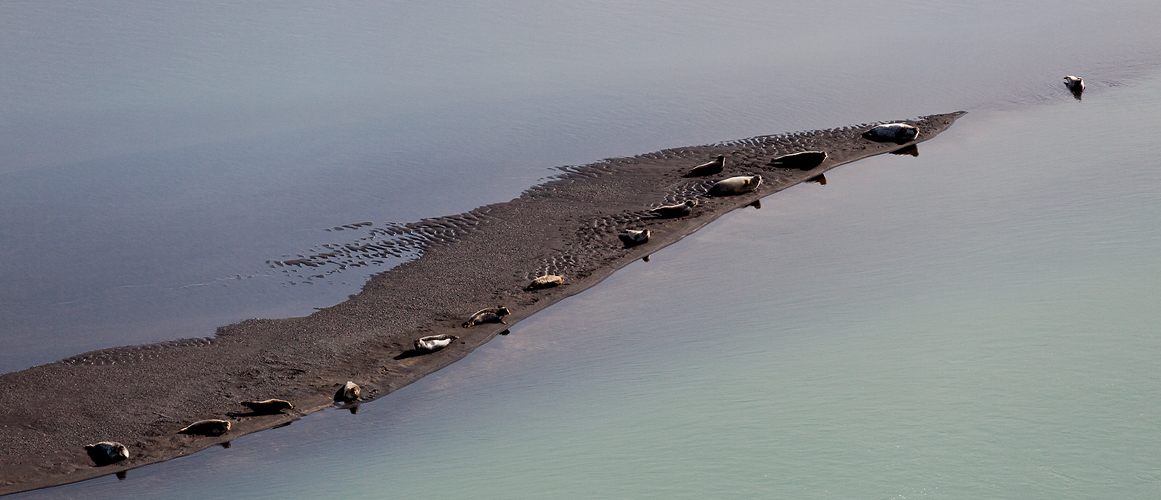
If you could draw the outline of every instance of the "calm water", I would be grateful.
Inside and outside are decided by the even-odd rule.
[[[764,201],[762,210],[741,210],[512,329],[462,362],[350,414],[332,410],[194,456],[130,471],[127,481],[105,478],[17,497],[306,498],[338,494],[352,498],[719,498],[1153,498],[1161,494],[1161,379],[1157,374],[1161,286],[1161,172],[1157,168],[1161,89],[1153,4],[980,5],[945,2],[874,8],[864,3],[808,7],[739,4],[703,9],[672,5],[632,9],[596,3],[481,11],[463,7],[361,7],[348,12],[285,8],[275,12],[192,9],[182,30],[165,31],[171,11],[75,12],[75,25],[47,24],[49,14],[29,5],[2,5],[3,64],[23,71],[0,74],[1,105],[0,268],[0,370],[17,369],[96,347],[210,333],[215,325],[245,317],[299,314],[340,300],[363,283],[359,273],[334,274],[333,284],[295,285],[261,263],[343,236],[322,229],[356,221],[406,221],[511,198],[555,165],[715,140],[959,109],[972,111],[943,136],[921,145],[921,157],[878,157],[833,171],[826,186],[799,186]],[[1069,72],[1087,76],[1091,91],[1078,103],[1058,83]],[[882,50],[887,33],[902,33],[907,43]],[[436,178],[455,195],[431,188]]]

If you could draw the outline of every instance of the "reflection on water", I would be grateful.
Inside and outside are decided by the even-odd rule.
[[[805,181],[811,183],[816,183],[822,185],[826,185],[827,181],[823,174],[820,174]]]
[[[891,154],[898,155],[908,155],[918,157],[919,153],[918,146],[915,144],[913,144],[890,152]]]

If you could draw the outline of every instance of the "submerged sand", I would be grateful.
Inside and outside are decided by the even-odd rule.
[[[464,330],[460,325],[474,311],[503,304],[510,310],[509,325],[601,281],[617,269],[673,243],[728,212],[852,161],[905,148],[938,135],[964,113],[957,112],[904,121],[921,129],[916,141],[901,144],[872,142],[859,135],[871,125],[753,138],[711,145],[673,149],[564,169],[564,173],[508,202],[489,205],[465,213],[394,227],[391,233],[423,251],[421,257],[375,276],[350,300],[305,317],[271,320],[249,320],[218,329],[216,336],[102,350],[0,376],[0,495],[79,481],[185,455],[331,407],[335,391],[350,379],[363,387],[362,401],[378,398],[462,358],[508,327],[492,323]],[[757,191],[730,197],[709,197],[705,193],[714,180],[756,173],[764,179]],[[96,467],[82,446],[107,439],[128,445],[131,458],[113,465]],[[197,419],[220,418],[232,421],[231,431],[220,437],[189,436],[176,432]],[[809,170],[770,165],[772,158],[810,150],[827,152],[827,160]],[[249,415],[239,401],[271,398],[291,400],[297,408],[282,415]],[[444,333],[460,337],[448,348],[421,356],[411,352],[415,338]],[[675,219],[657,219],[649,208],[697,199],[692,215]],[[724,172],[704,178],[681,177],[691,167],[722,154],[727,158]],[[564,275],[566,285],[542,290],[524,291],[532,279],[544,274]],[[617,236],[626,229],[651,229],[650,242],[628,248]]]

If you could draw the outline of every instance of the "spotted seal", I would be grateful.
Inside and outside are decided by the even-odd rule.
[[[219,436],[229,431],[232,425],[229,421],[218,419],[206,419],[197,421],[178,431],[178,433],[208,436]]]
[[[97,466],[103,466],[113,464],[129,458],[128,448],[123,443],[108,441],[104,441],[84,446],[85,451]]]
[[[818,151],[805,151],[786,155],[772,159],[769,163],[772,166],[787,168],[795,168],[801,170],[810,170],[820,165],[828,156],[826,152]]]
[[[698,205],[696,200],[688,200],[681,204],[663,206],[652,209],[651,212],[654,216],[661,218],[674,218],[687,216],[692,212],[692,208]]]
[[[633,246],[642,244],[647,242],[651,235],[651,231],[647,229],[645,230],[627,230],[618,236],[626,246]]]
[[[1081,100],[1083,92],[1085,88],[1085,84],[1082,78],[1074,76],[1064,76],[1064,84],[1077,100]]]
[[[433,352],[444,348],[450,345],[453,341],[458,339],[458,337],[453,335],[441,334],[442,335],[428,336],[415,340],[414,345],[416,351],[423,352]]]
[[[334,397],[334,401],[339,402],[349,402],[356,401],[359,397],[362,389],[352,381],[347,381],[336,393]]]
[[[502,317],[509,315],[510,311],[505,306],[499,306],[495,308],[488,308],[478,311],[471,316],[467,321],[462,324],[462,328],[468,328],[485,323],[497,323],[506,324]]]
[[[545,275],[534,279],[524,290],[534,290],[555,287],[563,284],[563,277],[556,275]]]
[[[290,410],[294,409],[294,405],[285,400],[277,399],[269,399],[260,401],[244,401],[239,403],[252,411],[252,413],[262,415],[279,414],[282,410]]]
[[[724,167],[724,155],[717,155],[715,159],[709,162],[698,165],[694,167],[683,176],[685,177],[697,177],[716,174],[721,172]]]
[[[761,175],[752,175],[750,176],[740,176],[732,177],[719,181],[710,187],[707,194],[711,196],[724,196],[735,195],[753,191],[761,184],[762,180]]]
[[[918,128],[909,124],[901,123],[890,123],[876,126],[864,132],[861,137],[877,142],[894,142],[902,144],[916,139],[919,133]]]

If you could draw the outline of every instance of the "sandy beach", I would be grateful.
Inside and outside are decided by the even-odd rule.
[[[860,136],[870,125],[753,138],[711,145],[679,148],[573,167],[511,201],[484,206],[468,212],[389,228],[382,235],[421,249],[423,256],[375,276],[359,294],[340,304],[300,318],[249,320],[220,328],[213,337],[100,350],[0,376],[0,465],[0,495],[89,479],[193,453],[249,433],[285,424],[309,413],[333,406],[333,392],[349,379],[363,386],[362,402],[381,397],[458,360],[520,320],[592,286],[624,266],[677,241],[732,210],[856,160],[901,149],[933,137],[945,130],[963,113],[949,113],[906,121],[920,128],[919,137],[910,143],[872,142]],[[130,458],[113,466],[95,467],[82,446],[104,440],[119,441],[130,447]],[[764,180],[757,190],[736,196],[710,197],[705,193],[713,182],[729,176],[759,174]],[[280,397],[293,402],[296,410],[273,416],[247,415],[239,401]],[[234,427],[221,437],[184,436],[176,432],[197,419],[228,418]],[[802,151],[826,151],[828,158],[809,170],[770,165],[772,159]],[[511,310],[507,324],[485,324],[466,330],[459,325],[476,310],[501,305]],[[430,354],[415,355],[411,351],[415,338],[447,333],[460,337],[450,347]],[[653,218],[649,209],[689,200],[699,201],[689,216],[671,219]],[[724,172],[706,177],[682,178],[687,169],[721,154],[727,159]],[[564,286],[536,291],[524,291],[530,280],[544,273],[564,276]],[[653,237],[645,244],[627,247],[617,236],[627,229],[650,229]]]

